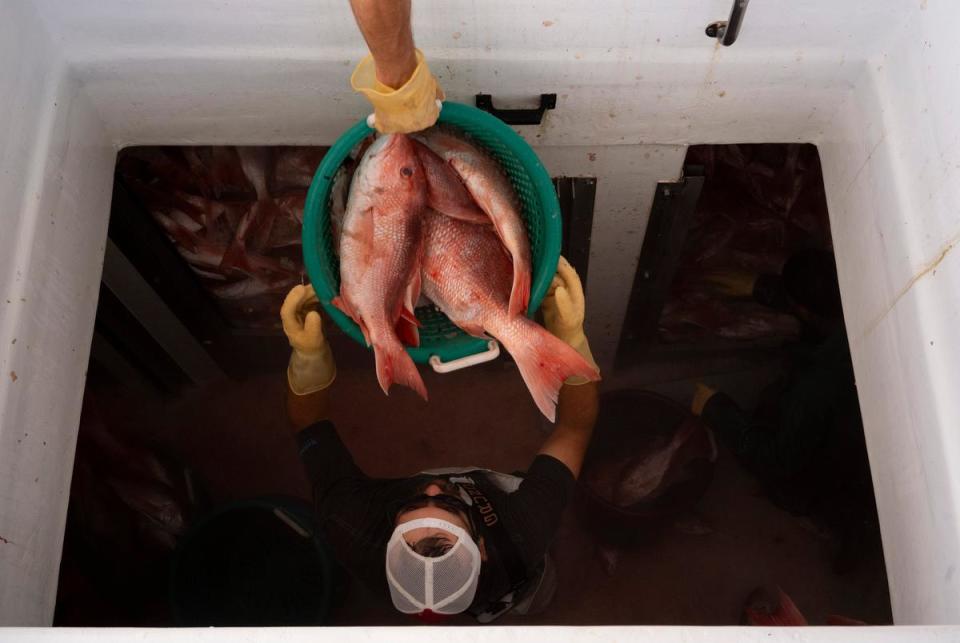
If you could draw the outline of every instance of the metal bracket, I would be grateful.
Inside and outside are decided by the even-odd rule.
[[[225,375],[203,347],[175,315],[112,240],[108,239],[105,251],[102,278],[103,283],[129,311],[150,335],[165,351],[190,380],[199,385],[204,385],[224,379]]]
[[[540,94],[540,106],[535,109],[498,109],[494,107],[492,95],[479,93],[475,97],[475,103],[476,107],[499,118],[509,125],[539,125],[542,121],[545,111],[556,107],[557,94]]]
[[[707,26],[705,32],[708,37],[716,38],[725,46],[731,46],[737,39],[749,0],[734,0],[728,21],[715,21]]]

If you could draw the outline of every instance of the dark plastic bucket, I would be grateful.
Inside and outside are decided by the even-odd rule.
[[[321,625],[327,620],[333,598],[335,565],[327,547],[318,533],[311,506],[296,498],[265,498],[226,505],[199,522],[183,537],[175,553],[170,578],[170,595],[175,622],[181,626],[298,626]]]
[[[712,478],[716,456],[716,449],[711,432],[682,405],[658,394],[637,390],[621,390],[602,395],[595,433],[585,459],[578,489],[578,511],[588,528],[607,542],[626,543],[655,530],[669,518],[688,510],[703,496]],[[627,456],[646,452],[668,441],[684,423],[696,423],[692,436],[679,452],[678,465],[684,467],[675,484],[670,484],[651,497],[627,506],[617,505],[590,484],[602,474],[615,475],[611,473]]]

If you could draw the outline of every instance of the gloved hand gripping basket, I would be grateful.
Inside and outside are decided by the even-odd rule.
[[[456,128],[468,136],[497,160],[509,178],[519,198],[530,241],[533,269],[528,315],[532,316],[539,306],[555,273],[561,245],[561,221],[559,204],[551,179],[533,150],[517,133],[499,119],[477,108],[445,101],[439,117],[439,123]],[[374,131],[362,120],[345,132],[325,155],[315,175],[305,203],[303,234],[303,251],[307,272],[323,307],[337,325],[356,341],[365,344],[360,328],[330,302],[339,293],[340,283],[339,263],[331,229],[331,209],[332,187],[338,171],[358,144]],[[413,360],[419,363],[430,363],[435,370],[442,372],[453,370],[495,358],[499,353],[498,343],[470,336],[461,330],[433,305],[417,307],[415,313],[422,326],[420,330],[420,346],[406,348]]]

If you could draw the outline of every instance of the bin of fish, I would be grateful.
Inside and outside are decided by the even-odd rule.
[[[560,386],[571,375],[597,380],[600,374],[575,351],[529,318],[542,299],[555,272],[559,253],[559,209],[550,178],[525,142],[499,120],[472,107],[446,103],[438,126],[413,135],[385,134],[370,141],[370,131],[363,122],[346,133],[331,150],[318,170],[305,208],[304,251],[307,268],[321,302],[339,326],[373,351],[378,381],[386,394],[394,383],[413,389],[426,400],[428,394],[415,362],[428,362],[441,373],[497,355],[500,343],[511,354],[539,410],[552,421]]]
[[[705,492],[712,478],[717,451],[712,433],[701,421],[680,404],[654,393],[636,390],[622,390],[604,394],[601,398],[595,433],[585,459],[579,487],[580,512],[587,524],[610,541],[628,541],[644,530],[657,527],[667,519],[690,510]]]

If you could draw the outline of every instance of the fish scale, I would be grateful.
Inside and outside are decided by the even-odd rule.
[[[410,139],[398,134],[381,137],[365,152],[351,184],[340,241],[341,294],[332,302],[357,323],[375,354],[378,381],[386,394],[394,382],[410,387],[426,400],[427,392],[414,363],[405,350],[401,339],[415,346],[419,341],[411,307],[419,294],[422,245],[422,213],[426,203],[426,186],[422,168]]]
[[[475,336],[491,335],[501,342],[514,358],[519,370],[539,409],[549,420],[554,421],[559,390],[565,380],[573,376],[581,376],[592,381],[600,379],[598,371],[572,348],[526,317],[509,313],[509,304],[514,272],[512,263],[497,235],[490,226],[468,223],[428,210],[424,213],[423,291],[457,325]]]

